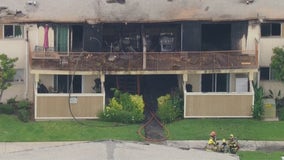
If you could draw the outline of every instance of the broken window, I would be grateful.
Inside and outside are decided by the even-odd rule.
[[[262,37],[275,36],[280,36],[281,34],[281,24],[279,23],[262,23],[261,26],[261,35]]]
[[[144,34],[146,39],[146,50],[149,52],[172,51],[176,51],[180,49],[180,24],[167,24],[161,23],[157,24],[103,24],[103,51],[110,52],[143,52],[143,47],[142,34]]]
[[[202,24],[202,50],[205,51],[227,50],[231,50],[231,25],[229,22],[228,24],[224,23],[221,24]]]
[[[83,26],[81,25],[74,25],[72,26],[71,27],[70,36],[71,40],[70,44],[71,48],[71,51],[79,52],[83,50]]]

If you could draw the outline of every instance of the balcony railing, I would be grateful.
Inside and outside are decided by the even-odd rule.
[[[204,51],[196,52],[198,51],[190,52],[149,52],[145,53],[139,52],[124,52],[126,53],[118,52],[73,52],[65,53],[50,51],[49,52],[35,51],[31,53],[31,68],[39,70],[66,70],[89,71],[155,71],[184,70],[203,70],[226,69],[250,69],[257,68],[258,64],[257,53],[256,51],[246,51],[232,50],[230,51]]]

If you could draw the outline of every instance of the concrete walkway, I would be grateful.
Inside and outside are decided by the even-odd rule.
[[[75,160],[91,160],[95,159],[102,160],[166,160],[194,160],[198,159],[207,160],[239,160],[239,157],[235,155],[218,153],[212,152],[207,152],[202,150],[196,149],[192,149],[180,148],[176,146],[172,145],[164,144],[153,144],[138,142],[119,141],[115,141],[109,140],[110,141],[87,142],[49,142],[23,143],[19,142],[11,143],[0,143],[0,159],[7,160]]]
[[[6,142],[0,143],[0,159],[7,160],[58,160],[91,160],[95,159],[102,160],[146,160],[155,160],[159,159],[166,160],[194,160],[198,159],[207,160],[239,160],[238,155],[210,152],[203,151],[203,149],[207,141],[167,141],[162,144],[156,144],[143,142],[115,141],[109,140],[107,141],[85,142]],[[247,150],[251,151],[274,147],[284,152],[284,142],[260,141],[239,141],[241,145],[241,150]]]

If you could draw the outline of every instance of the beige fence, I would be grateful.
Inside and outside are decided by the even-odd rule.
[[[72,94],[69,98],[69,94],[37,94],[35,97],[35,118],[36,120],[45,119],[70,119],[76,117],[74,118],[83,119],[93,119],[97,118],[99,112],[103,110],[104,104],[104,95],[102,94]]]
[[[252,115],[253,97],[253,93],[246,92],[248,93],[186,93],[185,96],[185,100],[184,117],[187,118],[200,118],[205,117],[203,118],[209,117],[207,118],[214,117],[219,118],[226,117],[230,118],[237,117],[251,117]]]

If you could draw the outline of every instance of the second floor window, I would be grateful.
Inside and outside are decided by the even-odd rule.
[[[281,34],[281,24],[279,23],[262,23],[261,26],[261,36],[263,37],[276,36],[280,36]]]
[[[23,38],[24,28],[23,26],[19,25],[4,25],[3,29],[4,37],[5,38]]]

